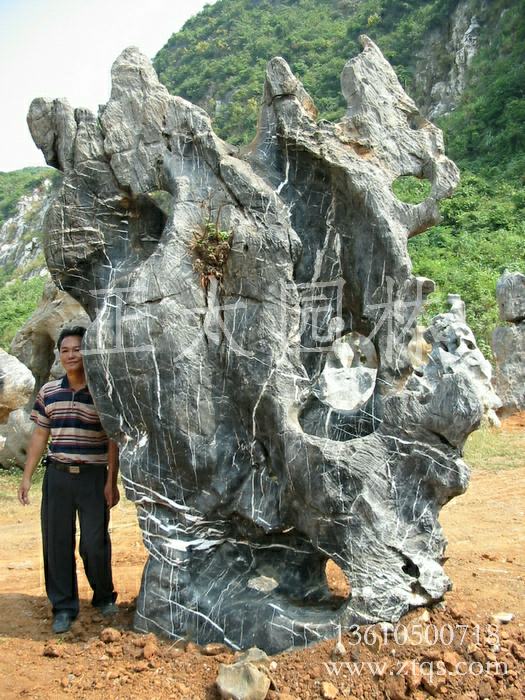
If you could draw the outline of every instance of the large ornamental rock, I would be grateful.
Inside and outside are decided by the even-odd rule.
[[[492,336],[492,347],[495,364],[494,386],[497,394],[501,400],[503,405],[499,412],[502,417],[506,417],[518,412],[525,411],[525,276],[519,272],[511,273],[507,269],[497,283],[497,297],[501,321],[508,321],[511,325],[501,326],[495,329]]]
[[[46,260],[56,282],[81,302],[94,320],[85,337],[85,362],[91,387],[105,427],[120,446],[122,476],[128,496],[135,501],[148,555],[135,620],[137,629],[245,648],[255,645],[269,653],[331,637],[353,624],[399,619],[409,608],[439,600],[451,585],[441,566],[446,544],[437,518],[442,505],[466,489],[469,473],[460,456],[466,436],[480,424],[485,408],[478,390],[483,357],[468,334],[446,313],[419,337],[414,324],[433,282],[413,276],[406,240],[441,220],[435,200],[451,195],[459,180],[457,167],[445,157],[441,131],[423,119],[377,47],[362,36],[363,52],[344,67],[342,83],[349,109],[340,124],[317,121],[314,103],[281,57],[267,67],[257,138],[242,153],[217,138],[204,111],[165,91],[146,57],[129,48],[114,63],[112,96],[98,117],[60,101],[35,100],[28,115],[32,134],[49,161],[65,170],[62,188],[47,215],[45,240]],[[392,181],[407,174],[431,180],[431,196],[419,205],[402,204],[393,194]],[[324,572],[330,557],[342,568],[350,583],[350,597],[336,609]],[[170,193],[173,206],[168,216],[149,195],[158,189]]]
[[[22,407],[30,398],[34,387],[35,381],[29,369],[16,358],[0,349],[0,424],[6,424],[10,413]]]

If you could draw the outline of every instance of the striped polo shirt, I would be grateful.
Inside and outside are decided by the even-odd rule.
[[[37,425],[51,431],[51,442],[47,455],[60,462],[67,463],[95,464],[108,465],[108,435],[102,426],[91,395],[87,386],[77,391],[71,390],[67,376],[47,383],[39,391],[30,417]]]

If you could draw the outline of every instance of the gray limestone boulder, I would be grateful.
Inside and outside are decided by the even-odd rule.
[[[3,443],[3,447],[0,451],[0,466],[4,468],[12,468],[14,467],[23,468],[25,465],[29,443],[34,429],[34,423],[32,423],[27,412],[21,408],[9,414],[6,424],[0,426],[0,439]]]
[[[502,403],[502,407],[499,411],[500,417],[507,417],[515,413],[525,411],[525,321],[507,326],[501,326],[495,329],[492,336],[492,347],[495,365],[494,388]]]
[[[496,289],[500,320],[515,323],[519,323],[525,320],[525,275],[518,272],[512,274],[506,269],[502,276],[498,281]]]
[[[6,424],[10,413],[25,405],[30,398],[32,394],[35,382],[34,378],[29,369],[16,358],[0,349],[0,424]]]
[[[414,365],[410,348],[416,319],[434,283],[413,275],[406,240],[441,220],[435,200],[451,195],[459,180],[458,168],[445,156],[441,132],[421,116],[376,45],[362,36],[363,52],[346,65],[341,80],[349,111],[339,124],[318,120],[314,102],[281,57],[268,63],[256,139],[242,152],[218,139],[204,111],[165,91],[147,59],[129,48],[113,64],[113,93],[97,119],[85,110],[73,111],[61,102],[33,105],[27,118],[34,137],[50,162],[64,164],[65,180],[46,218],[45,253],[52,277],[84,306],[93,321],[85,337],[84,356],[92,393],[106,429],[119,445],[123,484],[136,506],[149,558],[144,571],[134,626],[141,630],[246,648],[255,645],[269,653],[331,637],[355,624],[397,620],[412,607],[440,600],[451,585],[442,567],[446,543],[438,521],[440,507],[467,487],[468,471],[460,456],[464,441],[484,416],[483,357],[453,313],[436,319],[424,360]],[[393,194],[392,181],[407,174],[431,180],[431,195],[419,205],[404,204]],[[352,370],[354,361],[372,371],[348,404],[333,398],[338,370]],[[336,606],[324,572],[330,558],[340,566],[350,582],[349,599]],[[172,207],[166,213],[151,194],[159,189],[170,194]],[[54,151],[47,135],[59,130]]]
[[[495,391],[501,400],[502,406],[499,413],[502,418],[525,410],[525,275],[518,272],[511,273],[506,269],[497,284],[497,297],[500,319],[511,324],[506,326],[501,326],[495,329],[492,336],[492,347],[495,365],[494,382]]]

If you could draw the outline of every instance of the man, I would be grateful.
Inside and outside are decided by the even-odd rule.
[[[54,621],[53,630],[57,635],[67,632],[79,611],[75,556],[75,532],[77,511],[80,525],[80,541],[79,548],[87,578],[93,591],[92,603],[105,617],[118,612],[111,571],[111,545],[108,531],[109,509],[118,503],[120,497],[117,485],[118,463],[118,450],[116,444],[110,440],[102,426],[86,383],[81,348],[85,328],[79,326],[61,331],[57,344],[61,363],[66,372],[65,377],[47,383],[40,389],[30,419],[37,424],[29,444],[24,474],[18,492],[19,501],[24,505],[30,504],[28,496],[32,477],[46,449],[49,437],[51,441],[47,456],[48,466],[43,480],[41,516],[46,591],[53,608]]]

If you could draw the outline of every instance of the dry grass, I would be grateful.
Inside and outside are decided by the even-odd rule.
[[[467,440],[465,447],[464,459],[470,468],[494,471],[503,471],[525,466],[525,430],[506,430],[484,426],[471,434]]]

